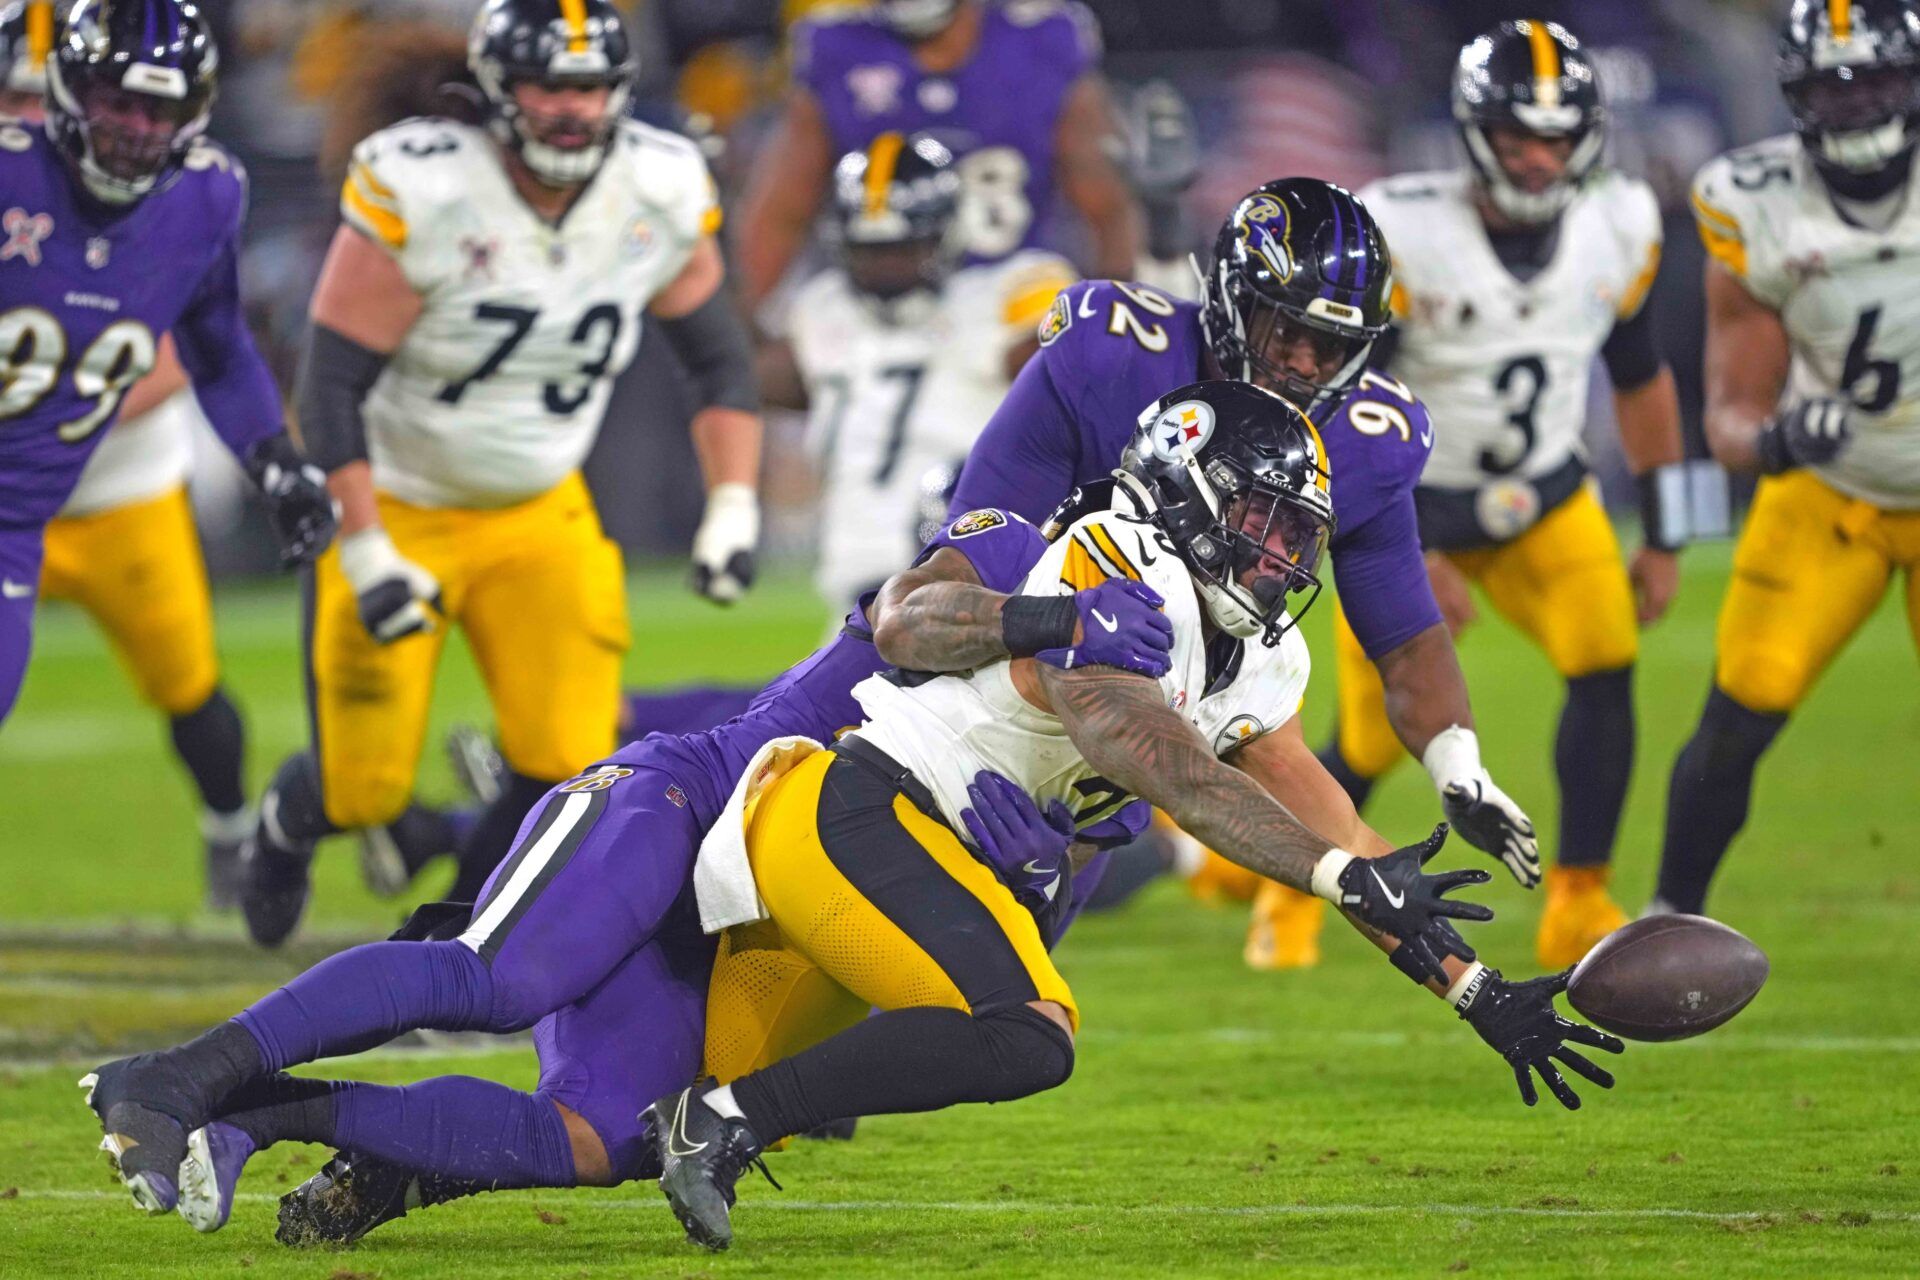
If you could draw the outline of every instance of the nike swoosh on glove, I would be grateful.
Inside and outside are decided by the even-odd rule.
[[[1423,844],[1404,847],[1378,858],[1364,859],[1338,849],[1329,851],[1314,868],[1311,889],[1367,927],[1400,940],[1391,960],[1416,983],[1448,981],[1443,962],[1445,955],[1471,961],[1475,955],[1448,920],[1485,921],[1493,919],[1493,910],[1479,903],[1448,899],[1445,895],[1462,887],[1488,883],[1492,877],[1484,870],[1463,870],[1428,876],[1422,869],[1442,848],[1448,828],[1442,823]]]
[[[756,574],[755,551],[760,531],[760,512],[756,488],[743,483],[732,482],[715,485],[708,495],[705,511],[692,545],[692,587],[699,594],[719,604],[731,604],[744,596]]]
[[[1133,579],[1115,578],[1076,593],[1073,598],[1077,619],[1075,643],[1067,647],[1039,650],[1034,656],[1040,661],[1065,669],[1104,664],[1159,679],[1170,667],[1174,627],[1163,612],[1164,600],[1153,589]]]

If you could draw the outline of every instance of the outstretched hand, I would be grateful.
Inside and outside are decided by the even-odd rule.
[[[1523,1103],[1531,1108],[1539,1098],[1531,1075],[1537,1072],[1555,1098],[1568,1110],[1579,1110],[1582,1101],[1560,1074],[1556,1061],[1601,1088],[1613,1088],[1614,1076],[1582,1054],[1568,1047],[1569,1042],[1615,1054],[1624,1052],[1623,1041],[1593,1027],[1561,1017],[1554,1005],[1555,996],[1566,990],[1572,970],[1519,982],[1508,982],[1497,969],[1483,969],[1466,980],[1467,989],[1456,1002],[1460,1015],[1511,1065]]]

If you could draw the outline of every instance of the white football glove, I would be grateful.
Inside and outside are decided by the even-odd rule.
[[[441,587],[435,575],[401,555],[385,531],[375,525],[339,539],[340,567],[356,594],[359,616],[370,635],[380,644],[388,644],[411,634],[433,632],[443,611]]]
[[[755,552],[760,530],[760,513],[756,488],[748,484],[733,482],[718,484],[709,492],[705,512],[692,544],[693,571],[692,584],[695,591],[718,604],[730,604],[738,600],[751,584],[755,574]]]
[[[1466,841],[1501,860],[1522,887],[1533,888],[1543,876],[1535,827],[1524,811],[1495,783],[1481,763],[1476,734],[1456,724],[1433,738],[1422,759],[1439,792],[1447,820]]]

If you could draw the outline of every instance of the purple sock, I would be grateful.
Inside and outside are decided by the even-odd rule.
[[[366,943],[330,957],[240,1013],[235,1019],[257,1041],[267,1073],[326,1057],[361,1053],[411,1029],[512,1031],[520,1028],[490,1026],[494,990],[487,963],[460,942],[406,942]]]
[[[544,1095],[521,1092],[493,1082],[465,1076],[445,1076],[402,1087],[335,1082],[333,1132],[328,1139],[335,1145],[421,1172],[491,1183],[495,1189],[575,1186],[576,1180],[569,1136],[555,1104]]]

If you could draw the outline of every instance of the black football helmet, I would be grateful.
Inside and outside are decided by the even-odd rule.
[[[1360,377],[1373,343],[1390,321],[1391,266],[1384,236],[1363,203],[1344,188],[1312,178],[1286,178],[1264,184],[1237,203],[1215,239],[1211,272],[1204,275],[1203,332],[1222,373],[1276,391],[1310,415],[1339,401]],[[1301,353],[1310,353],[1311,373],[1301,370]]]
[[[204,134],[216,88],[219,58],[208,24],[191,0],[80,0],[59,26],[47,63],[46,127],[51,140],[64,151],[87,192],[104,204],[127,205],[146,197],[176,179],[195,140]]]
[[[1517,224],[1539,226],[1557,218],[1598,164],[1604,147],[1606,117],[1595,69],[1578,42],[1562,25],[1535,19],[1507,20],[1465,45],[1455,67],[1451,98],[1453,114],[1477,182],[1496,209]],[[1544,138],[1570,140],[1571,150],[1561,176],[1537,192],[1517,183],[1498,160],[1489,131],[1502,126]]]
[[[913,533],[915,546],[925,546],[944,529],[948,522],[948,511],[966,459],[962,457],[930,467],[923,473],[918,483]]]
[[[1311,605],[1321,588],[1316,572],[1335,525],[1324,446],[1310,418],[1283,397],[1245,382],[1221,380],[1191,384],[1170,392],[1143,411],[1115,476],[1116,509],[1133,511],[1159,528],[1193,576],[1210,618],[1224,631],[1240,639],[1259,637],[1271,647]],[[1289,614],[1289,596],[1308,592],[1305,602]]]
[[[1805,150],[1823,177],[1841,194],[1870,199],[1888,192],[1906,175],[1916,143],[1916,123],[1920,121],[1920,6],[1912,0],[1795,0],[1779,36],[1776,63],[1778,77]]]
[[[872,9],[882,24],[905,41],[918,42],[937,36],[953,23],[964,0],[873,0]]]
[[[22,115],[21,106],[31,105],[36,112],[46,84],[45,69],[52,46],[56,23],[53,0],[17,0],[0,6],[0,115]]]
[[[510,149],[540,181],[559,187],[582,185],[599,170],[618,122],[626,113],[638,61],[619,10],[607,0],[487,0],[471,23],[467,62],[485,99],[488,130],[500,144]],[[599,118],[530,113],[521,106],[513,90],[525,82],[552,88],[607,88],[611,96]]]
[[[881,133],[866,149],[847,153],[834,169],[833,199],[839,238],[849,279],[857,291],[889,312],[908,295],[940,289],[954,267],[959,251],[955,233],[963,186],[951,151],[930,134]]]

